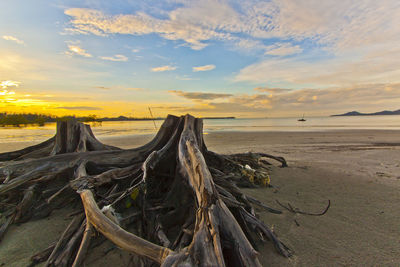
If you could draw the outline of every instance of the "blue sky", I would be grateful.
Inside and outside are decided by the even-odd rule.
[[[82,114],[146,116],[150,106],[156,115],[191,113],[200,116],[223,116],[232,115],[242,117],[293,116],[305,113],[310,116],[327,115],[351,110],[370,111],[400,108],[400,2],[396,0],[371,1],[367,0],[321,1],[308,0],[238,1],[57,1],[1,0],[0,6],[0,111],[18,111],[57,114]]]

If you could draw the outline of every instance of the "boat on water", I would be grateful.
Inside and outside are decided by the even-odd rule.
[[[307,120],[305,118],[304,120],[304,113],[303,116],[301,119],[299,119],[297,120],[303,122]]]

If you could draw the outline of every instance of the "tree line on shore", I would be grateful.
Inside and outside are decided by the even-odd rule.
[[[29,124],[37,125],[42,127],[46,123],[61,121],[74,120],[81,122],[96,122],[100,123],[103,121],[114,121],[149,120],[160,120],[164,118],[138,118],[121,116],[113,118],[105,117],[101,118],[94,114],[89,115],[85,116],[77,116],[73,115],[59,116],[42,114],[32,113],[10,113],[4,112],[0,114],[0,126],[13,126],[18,127],[25,126]]]
[[[18,127],[25,126],[30,124],[32,125],[43,126],[47,123],[62,121],[74,120],[80,122],[93,122],[100,123],[104,121],[138,121],[159,120],[163,120],[166,118],[158,117],[128,117],[124,116],[112,117],[98,117],[97,115],[93,114],[85,116],[77,116],[73,115],[59,116],[42,114],[34,113],[12,113],[2,112],[0,115],[0,127],[9,126]],[[204,117],[201,119],[235,119],[235,117]]]

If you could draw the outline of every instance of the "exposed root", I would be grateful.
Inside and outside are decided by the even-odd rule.
[[[202,133],[202,120],[187,115],[182,117],[168,116],[154,139],[144,146],[134,149],[124,150],[102,144],[95,138],[89,126],[74,122],[58,123],[56,136],[39,145],[14,152],[0,154],[0,159],[5,162],[0,169],[0,211],[6,219],[0,229],[0,235],[12,223],[48,216],[54,209],[70,204],[79,205],[72,215],[73,219],[56,244],[32,257],[32,264],[45,261],[47,266],[78,266],[83,264],[86,254],[102,239],[93,237],[95,229],[120,248],[134,253],[141,258],[131,260],[137,264],[157,263],[162,266],[260,266],[255,247],[258,240],[269,239],[280,254],[288,258],[292,253],[256,215],[253,204],[273,213],[282,213],[242,193],[239,187],[269,187],[270,180],[264,158],[276,159],[283,167],[288,165],[283,158],[261,153],[247,153],[231,155],[220,155],[207,150]]]

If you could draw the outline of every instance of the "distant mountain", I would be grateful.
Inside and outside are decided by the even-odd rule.
[[[353,111],[342,114],[334,115],[330,115],[333,116],[366,116],[383,115],[400,115],[400,108],[399,110],[393,111],[383,111],[372,113],[361,113],[357,111]]]

